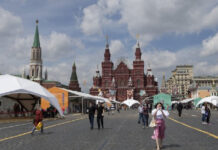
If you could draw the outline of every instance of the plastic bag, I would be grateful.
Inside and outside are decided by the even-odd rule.
[[[36,127],[37,130],[40,130],[42,126],[42,122],[39,122]]]

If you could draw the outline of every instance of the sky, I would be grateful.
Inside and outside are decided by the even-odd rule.
[[[145,62],[145,74],[147,69],[148,64],[150,64],[154,74],[157,78],[160,86],[163,73],[165,73],[167,78],[171,77],[171,72],[178,65],[194,65],[194,76],[218,76],[218,21],[217,17],[218,11],[218,0],[141,0],[39,0],[0,0],[0,73],[5,74],[22,74],[23,70],[29,72],[30,55],[34,37],[36,19],[39,19],[39,25],[40,42],[42,50],[43,70],[48,69],[48,79],[58,81],[68,86],[69,82],[73,63],[76,63],[79,82],[83,92],[87,92],[92,85],[92,78],[95,74],[97,66],[101,67],[101,62],[103,61],[106,42],[106,35],[108,35],[112,62],[116,65],[120,59],[124,57],[131,68],[137,41],[136,35],[139,35],[139,41],[142,53],[142,58]],[[83,84],[85,80],[87,84]]]

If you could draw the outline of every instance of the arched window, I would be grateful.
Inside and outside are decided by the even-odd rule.
[[[140,79],[138,79],[137,82],[137,87],[140,87]]]
[[[38,77],[38,72],[39,70],[37,66],[36,73],[36,77]]]
[[[34,69],[32,69],[32,76],[34,76]]]

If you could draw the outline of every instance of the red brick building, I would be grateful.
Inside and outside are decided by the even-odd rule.
[[[99,70],[96,71],[96,76],[93,77],[93,86],[90,90],[90,94],[94,95],[98,95],[100,89],[102,92],[104,97],[109,97],[114,94],[116,98],[116,100],[122,101],[127,99],[127,90],[133,90],[133,98],[139,100],[143,99],[143,97],[146,97],[154,95],[158,93],[158,84],[154,76],[150,67],[148,67],[146,75],[144,72],[144,62],[141,58],[141,52],[140,47],[138,42],[137,45],[135,52],[135,59],[133,62],[133,67],[131,70],[128,66],[124,61],[122,61],[118,64],[116,68],[114,68],[114,64],[111,60],[111,56],[109,48],[109,46],[107,43],[104,55],[104,60],[102,63],[102,77],[100,74]]]

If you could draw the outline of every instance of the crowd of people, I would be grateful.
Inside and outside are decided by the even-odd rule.
[[[144,103],[143,105],[142,101],[138,107],[138,124],[142,124],[142,128],[146,128],[151,127],[154,129],[153,133],[154,134],[150,137],[156,141],[156,146],[157,150],[160,150],[163,146],[163,140],[165,136],[165,128],[166,130],[165,120],[169,115],[168,108],[167,111],[164,107],[163,103],[159,102],[155,105],[153,111],[152,109],[148,103]],[[98,103],[97,105],[94,103],[90,102],[88,107],[87,109],[90,126],[90,129],[93,130],[94,128],[94,119],[96,114],[96,118],[98,129],[98,130],[103,129],[104,129],[104,114],[105,110],[104,103]],[[40,128],[42,134],[43,132],[43,117],[45,117],[45,115],[42,109],[38,106],[35,112],[35,117],[33,121],[33,125],[32,134],[34,134],[38,124],[41,123],[41,127]],[[211,113],[207,103],[204,103],[201,108],[202,120],[202,124],[210,124],[210,119]],[[182,115],[183,104],[178,102],[177,106],[178,116],[181,117]],[[149,125],[149,123],[149,113],[151,113],[151,120]],[[54,112],[54,109],[50,108],[48,112]],[[120,107],[118,107],[116,111],[120,112]],[[150,125],[153,124],[155,125]]]

